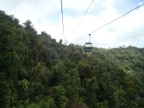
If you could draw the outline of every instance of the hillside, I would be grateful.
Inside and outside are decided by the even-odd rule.
[[[124,48],[117,48],[109,49],[97,48],[95,47],[91,53],[85,53],[82,46],[73,44],[65,45],[61,42],[58,42],[45,32],[41,32],[41,34],[38,34],[32,25],[31,21],[28,20],[22,25],[19,24],[19,20],[13,16],[9,16],[2,11],[0,11],[0,98],[0,108],[143,108],[144,106],[144,48],[138,48],[131,46]]]

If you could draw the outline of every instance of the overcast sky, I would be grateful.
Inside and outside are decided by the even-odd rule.
[[[88,34],[96,30],[100,27],[118,17],[136,7],[144,2],[144,0],[94,0],[94,1],[86,15],[76,30],[76,28],[82,17],[92,0],[63,0],[64,25],[65,27],[65,39],[68,43],[72,43],[84,45],[85,42],[89,41],[89,38],[87,34]],[[61,39],[64,39],[61,18],[60,4],[60,0],[0,0],[0,10],[6,11],[5,12],[9,15],[13,15],[17,18],[19,19],[21,24],[27,20],[28,20],[32,21],[33,25],[39,34],[41,31],[45,31],[58,41]],[[92,42],[94,46],[99,47],[109,48],[118,47],[124,45],[128,46],[130,45],[138,47],[144,47],[144,6],[143,6],[109,25],[98,31],[91,34],[91,42]]]

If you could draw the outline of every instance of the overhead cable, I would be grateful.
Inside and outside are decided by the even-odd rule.
[[[97,32],[99,30],[110,24],[119,19],[130,13],[135,10],[139,8],[144,5],[144,3],[140,5],[131,10],[127,12],[115,19],[111,21],[100,27],[92,32],[91,33]]]
[[[64,42],[65,40],[65,32],[64,34],[65,30],[64,32],[65,27],[64,29],[64,24],[63,11],[63,2],[64,1],[60,0],[61,4],[61,9],[62,21],[63,32]]]
[[[113,20],[105,24],[92,32],[88,33],[89,34],[95,33],[96,32],[100,30],[106,26],[107,26],[121,18],[132,12],[137,9],[143,6],[144,4],[143,2],[142,4],[141,4],[133,9],[125,13]],[[86,34],[87,35],[83,35],[83,36],[77,39],[78,40],[79,40],[85,37],[86,36],[88,35]]]
[[[95,0],[92,0],[90,4],[84,14],[79,22],[76,27],[74,31],[71,36],[73,36],[76,31],[84,18],[85,17],[87,13],[94,1]]]

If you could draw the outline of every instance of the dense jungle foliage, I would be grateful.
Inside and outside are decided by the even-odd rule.
[[[58,42],[45,32],[41,32],[41,34],[38,34],[32,25],[31,21],[28,20],[22,25],[19,24],[19,20],[13,16],[6,15],[4,11],[0,11],[0,108],[144,108],[144,48],[138,48],[131,46],[124,48],[115,48],[111,49],[97,48],[95,47],[91,53],[85,53],[82,46],[72,44],[64,45],[61,40]]]

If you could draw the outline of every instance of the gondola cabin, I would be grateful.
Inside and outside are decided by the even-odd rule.
[[[84,46],[84,51],[87,52],[91,52],[93,48],[92,43],[90,42],[86,42]]]

